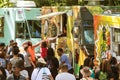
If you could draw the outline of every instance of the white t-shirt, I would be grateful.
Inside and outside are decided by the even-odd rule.
[[[56,77],[55,80],[76,80],[75,76],[74,75],[67,72],[61,72],[63,73],[59,73]]]
[[[35,68],[32,73],[31,78],[31,80],[42,80],[42,75],[44,72],[48,75],[52,75],[51,74],[50,70],[46,67],[40,69],[39,68]]]
[[[28,71],[27,70],[23,70],[19,72],[21,73],[20,74],[26,78],[29,78]]]

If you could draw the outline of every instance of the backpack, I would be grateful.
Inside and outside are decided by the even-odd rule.
[[[107,73],[105,72],[100,71],[99,80],[107,80]]]
[[[42,74],[42,80],[50,80],[50,79],[46,72],[45,67],[44,70]]]
[[[50,80],[49,74],[48,76],[47,73],[45,69],[46,68],[43,68],[42,79],[43,80]],[[38,79],[37,77],[40,75],[38,75],[41,69],[39,67],[39,69],[36,76],[35,80],[39,80]]]

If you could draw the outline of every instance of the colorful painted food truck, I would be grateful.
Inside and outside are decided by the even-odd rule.
[[[99,58],[102,59],[100,58],[104,58],[107,56],[104,56],[104,54],[108,49],[111,50],[111,55],[114,56],[119,56],[120,54],[120,18],[119,14],[111,14],[107,15],[95,15],[94,18],[94,30],[95,46],[95,53],[94,55]]]

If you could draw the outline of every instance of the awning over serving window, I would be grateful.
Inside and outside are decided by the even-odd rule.
[[[43,15],[35,17],[38,19],[45,19],[55,16],[61,15],[67,13],[67,11],[62,11],[64,12],[55,12]]]

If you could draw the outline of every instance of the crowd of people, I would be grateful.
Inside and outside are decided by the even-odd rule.
[[[48,48],[47,43],[45,40],[42,40],[38,43],[34,45],[33,46],[32,42],[28,41],[24,43],[23,44],[23,49],[21,52],[20,49],[17,45],[17,44],[18,43],[13,40],[11,40],[9,45],[6,46],[4,43],[0,43],[0,80],[77,80],[77,79],[80,80],[120,80],[120,64],[116,57],[111,56],[111,57],[112,58],[99,60],[100,59],[94,59],[94,57],[89,57],[88,55],[84,61],[84,65],[81,65],[79,73],[79,78],[76,79],[76,75],[75,77],[74,73],[74,70],[72,64],[71,64],[69,59],[62,48],[59,48],[56,50],[59,57],[59,60],[55,55],[55,50],[51,47],[49,46]],[[37,59],[35,55],[35,48],[38,46],[40,46],[40,53],[41,57]]]
[[[84,62],[83,66],[81,66],[79,75],[79,79],[82,80],[120,80],[120,65],[119,61],[120,63],[119,59],[116,58],[118,57],[113,57],[112,55],[109,59],[105,58],[102,59],[102,57],[100,61],[100,59],[94,59],[92,56],[92,58],[88,56],[84,61]]]
[[[20,48],[14,40],[11,40],[9,45],[5,45],[5,43],[0,43],[0,80],[59,80],[61,79],[57,78],[56,77],[60,71],[62,72],[66,72],[67,69],[69,73],[70,74],[75,78],[75,76],[71,74],[74,74],[73,73],[73,69],[70,62],[68,58],[69,57],[65,55],[63,50],[62,48],[58,48],[57,50],[59,57],[60,55],[60,59],[59,61],[57,57],[55,57],[55,50],[51,47],[49,46],[48,48],[47,42],[48,44],[47,40],[42,40],[34,45],[29,41],[24,42],[22,46],[22,47],[21,51]],[[35,54],[35,48],[37,47],[40,46],[40,57],[38,58],[36,58]],[[65,66],[62,65],[68,65],[65,68],[66,70],[63,70],[61,69]],[[48,40],[52,40],[58,38],[56,37],[52,39],[51,38]]]

